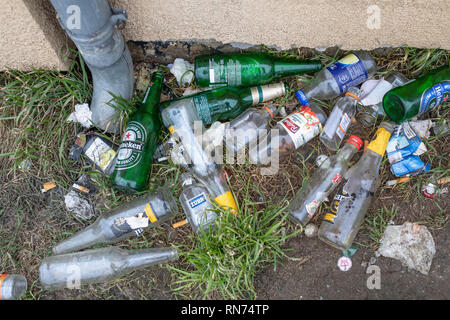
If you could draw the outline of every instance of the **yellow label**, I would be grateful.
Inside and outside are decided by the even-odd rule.
[[[226,193],[219,196],[214,199],[221,207],[226,208],[231,208],[231,212],[236,215],[237,213],[237,206],[235,202],[235,200],[231,192],[231,191],[226,192]]]
[[[174,134],[175,130],[172,125],[171,127],[170,125],[169,130],[169,132],[172,134]]]
[[[343,64],[349,65],[354,64],[358,62],[359,62],[359,58],[354,54],[350,54],[337,61]]]
[[[377,153],[383,157],[389,140],[391,135],[388,131],[383,128],[379,128],[376,132],[375,138],[368,144],[367,148]]]
[[[157,221],[158,220],[155,215],[149,203],[148,202],[144,210],[151,223],[153,223]]]
[[[324,218],[324,220],[334,223],[334,220],[336,217],[337,216],[331,213],[327,213]]]
[[[101,159],[99,165],[102,170],[106,170],[106,169],[109,164],[114,158],[116,154],[116,152],[112,149],[107,152],[102,154],[101,157]]]

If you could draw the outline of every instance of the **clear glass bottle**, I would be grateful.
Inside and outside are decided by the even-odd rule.
[[[199,183],[196,183],[192,175],[188,173],[183,173],[181,176],[181,181],[183,189],[182,193],[180,195],[179,199],[188,221],[195,233],[199,233],[202,229],[206,231],[210,226],[212,226],[217,218],[216,212],[209,210],[214,208],[210,201],[208,192],[205,186]]]
[[[233,194],[228,186],[223,167],[220,161],[223,161],[221,154],[215,155],[219,157],[218,161],[212,158],[210,154],[203,149],[202,136],[205,129],[202,122],[199,118],[198,114],[189,111],[189,108],[177,108],[171,110],[170,121],[171,125],[168,128],[174,140],[181,142],[183,149],[182,154],[186,161],[186,169],[200,182],[207,188],[212,198],[223,208],[230,208],[232,213],[237,213],[237,206]]]
[[[312,139],[320,133],[322,129],[322,125],[326,122],[327,116],[319,105],[311,102],[310,106],[301,106],[298,111],[291,114],[282,120],[278,122],[274,129],[278,131],[278,135],[272,130],[265,136],[260,137],[258,144],[250,147],[249,156],[251,163],[259,165],[268,165],[274,157],[272,153],[274,150],[278,150],[278,156],[280,160],[293,152]],[[275,136],[277,141],[274,143]]]
[[[80,250],[91,246],[95,244],[106,243],[111,244],[128,238],[132,236],[138,236],[142,234],[145,228],[153,227],[166,221],[173,216],[177,214],[178,210],[175,198],[169,189],[164,186],[152,192],[144,195],[120,206],[101,216],[91,225],[55,246],[53,249],[53,254],[61,254]]]
[[[349,87],[356,86],[373,77],[376,71],[376,63],[370,53],[363,51],[359,51],[348,54],[348,55],[320,71],[307,86],[296,92],[296,96],[301,105],[309,105],[312,98],[322,100],[326,100],[335,98],[347,91]]]
[[[393,124],[386,122],[382,122],[376,133],[375,138],[370,142],[361,158],[355,165],[350,168],[344,176],[344,181],[335,196],[329,208],[319,229],[318,235],[319,239],[336,248],[342,250],[346,250],[350,248],[355,237],[360,227],[364,220],[365,215],[376,192],[380,184],[379,170],[385,151],[386,147],[394,128]]]
[[[224,138],[227,149],[233,151],[234,154],[238,153],[240,150],[250,145],[254,144],[258,137],[258,134],[264,130],[268,130],[270,122],[277,113],[277,107],[273,105],[269,104],[260,109],[254,108],[249,108],[239,116],[229,123],[226,129]]]
[[[352,121],[352,119],[356,114],[357,109],[356,105],[361,92],[357,87],[350,87],[344,96],[338,99],[319,137],[322,143],[330,150],[335,151],[338,149]]]
[[[0,274],[0,300],[17,300],[24,296],[26,292],[27,288],[27,282],[26,278],[22,275],[16,274]]]
[[[176,249],[172,248],[156,248],[140,250],[134,253],[127,250],[112,246],[104,248],[84,251],[48,257],[43,260],[40,266],[39,271],[40,282],[45,289],[53,290],[65,288],[74,289],[80,289],[82,285],[89,283],[96,283],[109,281],[140,268],[145,268],[157,264],[164,263],[178,259],[178,253]]]
[[[306,181],[301,189],[296,195],[290,204],[289,211],[291,219],[300,225],[305,226],[310,221],[322,202],[333,192],[342,180],[343,176],[347,170],[350,161],[355,154],[359,151],[363,144],[362,140],[358,137],[353,135],[349,138],[344,146],[335,154],[325,159],[314,173],[311,178]]]

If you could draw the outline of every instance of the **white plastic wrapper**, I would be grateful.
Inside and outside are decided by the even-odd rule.
[[[390,82],[386,81],[383,78],[379,80],[368,80],[362,84],[361,88],[362,94],[361,98],[359,103],[364,106],[370,106],[379,104],[382,100],[385,94],[393,88],[393,86]]]
[[[75,105],[75,112],[71,113],[66,121],[71,122],[76,122],[80,123],[83,127],[88,128],[92,127],[92,113],[87,103],[83,104],[79,104]]]
[[[193,79],[194,75],[193,70],[194,72],[194,65],[185,60],[181,58],[176,58],[174,62],[171,66],[170,68],[170,72],[176,77],[177,81],[180,86],[184,86],[186,84],[190,84]],[[192,72],[185,72],[189,70],[192,70]]]

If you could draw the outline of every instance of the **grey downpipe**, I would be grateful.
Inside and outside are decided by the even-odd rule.
[[[57,13],[59,22],[68,35],[75,44],[83,57],[92,74],[93,80],[93,95],[90,107],[92,112],[92,120],[94,124],[102,129],[112,133],[118,132],[120,128],[119,110],[120,106],[113,102],[110,93],[128,100],[132,97],[133,87],[133,64],[129,50],[121,34],[116,25],[123,25],[127,20],[127,13],[122,9],[111,9],[108,0],[50,0]]]

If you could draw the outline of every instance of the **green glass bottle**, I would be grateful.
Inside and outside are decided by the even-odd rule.
[[[158,106],[159,106],[163,77],[162,72],[154,72],[142,103],[136,112],[130,116],[118,153],[114,171],[111,177],[113,186],[122,191],[130,193],[143,191],[147,186],[153,157],[157,144],[157,140],[162,126]]]
[[[293,59],[279,58],[271,56],[265,53],[243,53],[241,54],[234,54],[212,55],[199,56],[195,58],[195,75],[196,81],[199,87],[219,86],[226,86],[241,87],[268,84],[279,78],[295,75],[320,71],[322,67],[321,63],[317,61],[300,61]]]
[[[236,117],[249,107],[256,104],[270,100],[285,95],[288,86],[283,83],[273,84],[248,88],[224,87],[217,88],[181,98],[175,100],[167,101],[161,104],[161,115],[165,126],[169,128],[173,123],[170,119],[177,114],[181,112],[186,112],[188,118],[193,121],[200,118],[205,126],[216,121],[224,121]]]
[[[443,102],[448,100],[450,92],[450,68],[445,66],[434,70],[400,87],[395,88],[386,93],[383,99],[383,105],[386,115],[392,120],[398,123],[405,121],[422,114],[434,108]]]

